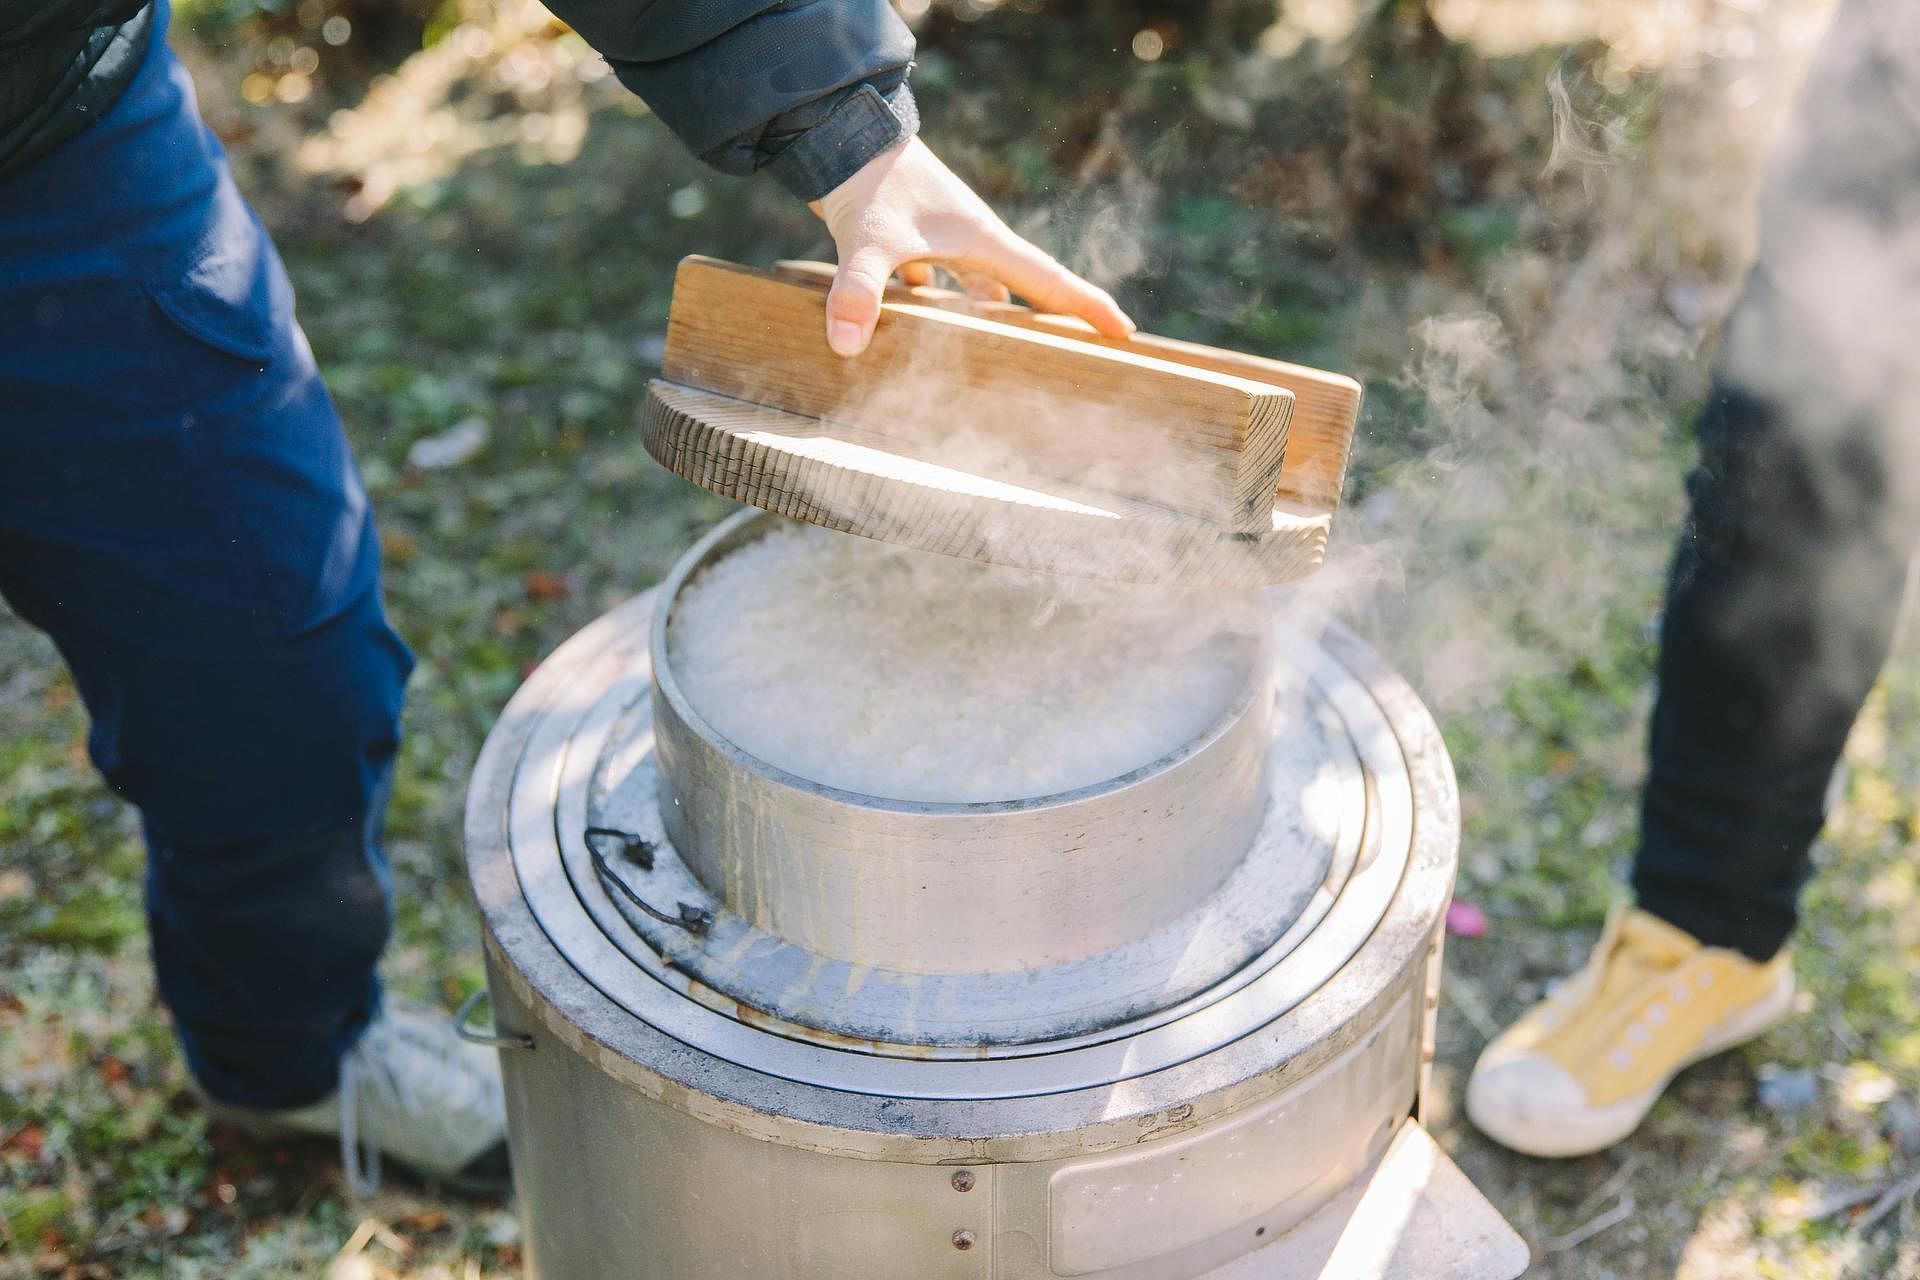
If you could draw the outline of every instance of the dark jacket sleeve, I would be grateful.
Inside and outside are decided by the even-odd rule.
[[[606,57],[616,73],[697,156],[727,173],[745,174],[765,168],[801,199],[813,200],[840,184],[874,156],[917,131],[918,117],[906,80],[914,50],[913,36],[886,0],[547,0],[549,7]]]

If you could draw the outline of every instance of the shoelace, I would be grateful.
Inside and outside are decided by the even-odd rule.
[[[380,1102],[392,1113],[417,1113],[423,1109],[418,1087],[431,1078],[438,1103],[453,1113],[480,1111],[487,1080],[468,1065],[455,1047],[400,1019],[385,1017],[374,1023],[341,1062],[338,1091],[341,1162],[350,1193],[364,1199],[376,1194],[380,1186],[381,1147],[362,1108]]]
[[[1654,943],[1633,933],[1624,914],[1617,913],[1611,917],[1587,964],[1550,989],[1546,1028],[1557,1029],[1579,1006],[1606,998],[1610,993],[1620,999],[1627,999],[1631,993],[1645,991],[1668,981],[1675,964],[1685,957],[1669,957]]]
[[[338,1090],[340,1151],[342,1167],[349,1192],[355,1198],[370,1198],[378,1192],[380,1184],[380,1148],[376,1141],[361,1141],[360,1095],[362,1078],[368,1073],[357,1045],[355,1050],[348,1053],[341,1063]]]

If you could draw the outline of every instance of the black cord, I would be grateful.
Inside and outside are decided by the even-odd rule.
[[[668,915],[645,901],[616,874],[595,842],[595,836],[612,836],[622,840],[631,857],[644,870],[652,870],[652,844],[639,836],[612,828],[589,827],[585,843],[596,870],[604,885],[617,892],[630,903],[653,919],[681,928],[697,936],[704,936],[709,932],[714,921],[714,914],[710,909],[682,901],[677,903],[678,916]],[[644,862],[636,855],[635,850],[644,851]]]

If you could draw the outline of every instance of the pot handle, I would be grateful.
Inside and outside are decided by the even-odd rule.
[[[477,989],[466,998],[452,1016],[452,1029],[459,1038],[470,1043],[502,1049],[510,1048],[531,1050],[535,1047],[533,1037],[524,1033],[501,1033],[497,1027],[493,1032],[486,1032],[468,1026],[472,1015],[479,1004],[490,997],[489,989],[483,986]]]

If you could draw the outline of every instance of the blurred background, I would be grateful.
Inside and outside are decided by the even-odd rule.
[[[1870,1218],[1876,1193],[1920,1165],[1920,867],[1908,852],[1920,807],[1920,661],[1905,643],[1854,738],[1847,795],[1825,842],[1800,948],[1807,1009],[1752,1047],[1687,1072],[1640,1135],[1610,1153],[1560,1164],[1511,1157],[1478,1137],[1449,1107],[1483,1041],[1588,952],[1630,853],[1657,610],[1715,330],[1752,251],[1752,202],[1766,149],[1826,17],[1825,0],[951,0],[896,0],[922,42],[915,80],[930,143],[1019,229],[1107,287],[1150,330],[1352,372],[1368,386],[1354,472],[1325,573],[1308,589],[1384,649],[1438,711],[1460,770],[1467,833],[1441,1018],[1436,1131],[1527,1239],[1550,1280],[1920,1276],[1913,1206]],[[179,0],[173,42],[195,73],[203,109],[288,261],[304,326],[348,424],[381,516],[391,613],[419,657],[389,830],[401,915],[386,972],[402,995],[449,1005],[481,982],[479,943],[458,842],[465,781],[484,734],[529,667],[590,618],[650,584],[726,505],[667,476],[639,447],[635,406],[662,350],[673,263],[692,251],[751,261],[832,254],[815,219],[768,181],[728,181],[693,163],[585,44],[529,0]],[[328,1145],[265,1146],[206,1124],[191,1099],[145,964],[138,827],[86,763],[83,712],[48,643],[0,609],[0,1277],[511,1277],[520,1259],[512,1213],[395,1180],[371,1203],[346,1198]]]

